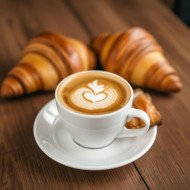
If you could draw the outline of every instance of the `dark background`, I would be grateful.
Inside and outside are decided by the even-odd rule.
[[[189,26],[190,26],[190,0],[160,0],[162,1],[179,17],[183,22]]]

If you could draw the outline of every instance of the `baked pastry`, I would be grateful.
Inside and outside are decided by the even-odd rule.
[[[133,105],[134,108],[139,109],[145,111],[148,115],[150,119],[150,127],[156,125],[160,125],[162,120],[161,114],[159,112],[152,103],[151,98],[149,94],[145,93],[141,90],[140,89],[136,89],[134,92],[134,96]],[[144,127],[144,123],[141,119],[137,118],[132,118],[127,124],[126,122],[126,127],[130,129],[136,129]]]
[[[93,53],[89,50],[85,44],[78,40],[66,37],[56,33],[50,32],[44,32],[31,39],[25,48],[23,52],[22,57],[18,64],[8,73],[5,79],[2,84],[1,91],[1,96],[3,97],[10,98],[25,94],[31,93],[40,90],[54,90],[59,82],[64,78],[71,74],[81,71],[92,69],[95,67],[95,57]]]
[[[158,91],[167,92],[177,92],[181,90],[181,83],[179,77],[176,72],[174,68],[170,65],[168,61],[163,54],[163,50],[154,37],[150,33],[145,30],[141,28],[135,27],[120,33],[108,34],[110,33],[101,34],[92,40],[92,46],[95,51],[99,57],[101,63],[106,71],[112,72],[117,74],[123,77],[133,85],[141,87],[147,87]]]

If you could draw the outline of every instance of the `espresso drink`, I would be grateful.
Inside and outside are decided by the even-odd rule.
[[[113,112],[121,108],[129,101],[131,94],[130,88],[122,79],[118,77],[108,73],[100,72],[92,71],[94,72],[85,72],[76,74],[69,77],[62,82],[59,87],[57,93],[58,98],[62,105],[73,111],[85,114],[104,114]]]

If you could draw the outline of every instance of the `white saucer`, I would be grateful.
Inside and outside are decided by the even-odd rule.
[[[70,167],[79,169],[88,170],[103,170],[115,168],[128,164],[134,161],[139,158],[147,152],[153,144],[157,134],[157,126],[152,127],[147,133],[138,137],[124,138],[116,139],[113,143],[106,147],[99,149],[90,149],[82,147],[74,142],[72,138],[64,128],[62,125],[58,115],[58,113],[54,99],[44,106],[37,116],[35,120],[34,127],[34,136],[36,141],[38,145],[45,154],[57,162]]]

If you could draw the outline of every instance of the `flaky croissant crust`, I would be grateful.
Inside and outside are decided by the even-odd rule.
[[[145,111],[148,115],[150,119],[150,126],[158,125],[161,124],[162,118],[161,114],[160,113],[153,104],[150,95],[148,93],[144,93],[142,90],[138,89],[137,88],[134,92],[134,96],[133,105],[134,108],[139,109]],[[137,118],[132,118],[127,124],[126,122],[126,127],[132,129],[136,129],[144,127],[144,123],[141,119]]]
[[[168,61],[163,54],[163,50],[154,37],[149,33],[145,30],[141,28],[135,27],[121,33],[109,34],[110,33],[101,34],[92,40],[92,47],[96,52],[105,70],[115,73],[121,76],[127,80],[133,85],[143,87],[147,87],[158,91],[169,92],[177,92],[181,90],[181,83],[179,77],[176,72],[174,68],[170,65]]]
[[[94,68],[96,63],[94,54],[89,50],[85,44],[78,40],[66,37],[56,33],[50,32],[44,32],[32,38],[24,49],[21,59],[17,65],[8,73],[5,79],[2,84],[1,91],[1,96],[9,98],[17,96],[34,92],[40,90],[54,90],[59,82],[68,75],[81,71],[92,69]]]

